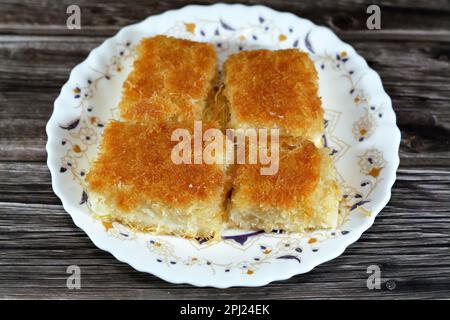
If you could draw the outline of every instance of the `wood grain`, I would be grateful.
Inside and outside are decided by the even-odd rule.
[[[93,2],[88,0],[76,1],[82,9],[82,30],[67,30],[65,26],[67,17],[64,10],[74,2],[70,0],[57,1],[47,0],[38,1],[26,0],[24,1],[2,1],[2,14],[3,18],[0,24],[0,33],[7,34],[26,34],[30,35],[45,34],[71,36],[75,35],[110,36],[124,26],[140,21],[151,15],[162,13],[167,10],[180,8],[191,3],[190,1],[157,1],[135,0],[131,5],[127,2],[115,2],[103,0]],[[325,25],[332,28],[340,34],[345,33],[359,35],[363,33],[364,37],[379,38],[377,34],[366,29],[367,7],[375,2],[368,0],[342,0],[337,3],[325,0],[313,1],[254,0],[241,2],[242,4],[253,5],[261,4],[269,6],[276,10],[291,12],[300,16],[307,17],[318,24]],[[449,37],[450,23],[448,16],[450,10],[448,0],[437,0],[433,1],[421,0],[412,2],[404,1],[382,1],[379,5],[382,11],[382,34],[393,36],[408,33],[418,35],[427,33],[442,38]],[[198,0],[195,4],[208,4],[212,1]],[[226,0],[225,3],[235,3]]]
[[[386,90],[393,100],[399,126],[402,132],[401,163],[391,200],[370,229],[340,257],[316,268],[312,272],[260,288],[234,288],[223,290],[170,284],[150,275],[137,272],[95,247],[86,235],[76,227],[52,191],[51,178],[45,163],[45,125],[53,109],[53,102],[74,66],[84,60],[90,51],[125,25],[137,22],[148,16],[185,5],[187,1],[138,1],[119,3],[105,1],[76,1],[82,8],[82,30],[65,29],[65,9],[72,1],[0,0],[0,298],[57,298],[194,299],[224,298],[229,299],[373,298],[383,299],[396,298],[450,298],[450,25],[450,1],[384,1],[380,6],[382,10],[382,31],[369,31],[365,28],[366,8],[373,1],[357,0],[288,2],[280,0],[261,1],[277,10],[289,11],[330,27],[344,40],[352,44],[355,48],[381,76]],[[66,289],[66,267],[73,263],[82,268],[82,290]],[[367,290],[367,267],[373,264],[381,266],[383,281],[382,290]],[[390,292],[384,284],[389,280],[396,281],[396,288]],[[245,1],[250,5],[258,1]]]
[[[0,160],[9,160],[46,161],[45,146],[46,141],[45,125],[53,109],[53,102],[59,92],[61,87],[67,80],[69,72],[75,65],[84,60],[90,50],[99,45],[104,38],[47,36],[0,36],[0,85],[3,89],[0,98],[1,109],[0,114]],[[433,153],[431,161],[440,154],[439,158],[446,163],[450,164],[450,109],[447,104],[450,99],[450,72],[444,72],[450,69],[450,43],[444,42],[404,41],[388,40],[378,43],[356,40],[351,43],[357,50],[380,75],[387,91],[393,100],[399,123],[403,130],[402,152],[412,153],[415,158],[417,153],[429,150]],[[421,164],[429,163],[428,153],[417,155]],[[409,53],[407,57],[404,53],[405,47]],[[410,158],[406,155],[405,160]]]

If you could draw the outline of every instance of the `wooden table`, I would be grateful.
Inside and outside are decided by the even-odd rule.
[[[124,26],[169,9],[182,7],[186,1],[126,1],[121,4],[104,1],[76,1],[81,7],[82,30],[66,30],[66,9],[73,1],[0,0],[0,298],[126,298],[149,299],[267,298],[290,299],[315,298],[450,298],[450,17],[450,1],[385,1],[381,4],[382,30],[372,31],[366,28],[366,8],[375,1],[352,0],[332,1],[261,1],[275,9],[291,12],[331,28],[345,41],[353,45],[382,78],[385,88],[392,98],[402,135],[400,167],[391,200],[368,231],[340,257],[318,267],[309,273],[259,288],[234,288],[223,290],[170,284],[150,275],[137,272],[94,246],[85,233],[76,227],[52,191],[50,175],[46,165],[46,136],[44,128],[53,108],[53,102],[74,66],[84,60],[90,50]],[[82,268],[82,290],[66,289],[66,267],[74,263]],[[382,273],[382,290],[367,290],[367,267],[373,264],[380,265]]]

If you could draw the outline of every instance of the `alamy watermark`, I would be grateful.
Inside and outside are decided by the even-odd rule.
[[[248,164],[261,164],[260,175],[273,175],[277,173],[279,168],[279,129],[255,129],[251,128],[241,129],[226,129],[225,135],[218,128],[210,128],[203,132],[203,126],[201,121],[194,121],[193,136],[188,129],[183,128],[179,128],[173,131],[171,140],[179,142],[173,148],[171,154],[171,159],[174,164]]]
[[[66,272],[66,273],[71,275],[66,279],[66,285],[69,290],[77,289],[81,289],[81,270],[79,266],[77,265],[71,265],[67,267]]]
[[[370,265],[367,269],[367,273],[371,275],[367,278],[367,288],[370,290],[379,289],[377,290],[381,289],[381,270],[379,266],[377,265]]]
[[[367,288],[370,290],[379,290],[383,287],[381,287],[382,281],[381,270],[380,266],[376,265],[371,265],[367,267],[367,274],[370,274],[369,275],[366,282]],[[396,288],[396,284],[395,280],[386,280],[385,285],[386,289],[390,290],[394,290]]]
[[[81,10],[79,6],[77,5],[71,5],[67,7],[66,12],[66,13],[71,15],[67,18],[66,23],[67,29],[71,30],[76,29],[81,29]]]
[[[381,10],[379,6],[377,5],[371,5],[367,7],[366,13],[371,15],[367,18],[366,25],[369,30],[377,30],[381,29]]]

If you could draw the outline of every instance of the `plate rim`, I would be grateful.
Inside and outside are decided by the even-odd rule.
[[[46,125],[47,143],[46,142],[47,164],[51,174],[52,189],[61,201],[63,208],[72,218],[76,226],[84,231],[96,247],[111,254],[118,260],[141,272],[149,273],[170,283],[179,284],[184,283],[200,287],[208,287],[225,288],[237,286],[253,287],[264,286],[271,282],[285,280],[297,275],[309,272],[317,266],[340,256],[348,247],[359,239],[373,224],[377,216],[390,200],[392,193],[392,188],[396,180],[396,175],[400,162],[399,151],[401,139],[401,134],[397,124],[396,115],[392,105],[392,100],[385,90],[381,78],[377,72],[373,70],[351,45],[341,40],[330,28],[318,25],[308,19],[300,17],[290,12],[280,11],[261,5],[250,5],[217,3],[210,5],[189,5],[176,9],[168,10],[156,15],[152,15],[141,21],[121,28],[113,35],[107,38],[99,45],[90,51],[86,58],[72,69],[66,82],[62,87],[54,103],[52,113]],[[55,121],[56,113],[61,96],[75,77],[77,70],[97,52],[100,48],[104,47],[118,35],[125,30],[147,22],[151,18],[160,18],[175,12],[199,9],[207,9],[212,7],[237,8],[244,10],[252,10],[259,9],[277,15],[288,15],[292,18],[307,21],[314,28],[323,28],[335,35],[338,40],[352,49],[356,55],[362,58],[364,64],[360,68],[373,73],[378,77],[380,93],[384,95],[387,104],[386,108],[392,111],[393,118],[391,126],[394,132],[393,142],[391,144],[396,156],[389,159],[392,163],[392,171],[386,178],[386,195],[376,203],[373,209],[374,214],[367,218],[366,223],[355,229],[351,233],[339,249],[316,258],[315,263],[309,268],[299,271],[298,267],[291,265],[287,266],[282,273],[261,275],[244,284],[240,283],[239,279],[230,277],[228,281],[213,283],[194,278],[183,279],[172,272],[153,270],[146,270],[135,261],[117,251],[97,236],[95,232],[91,232],[83,218],[77,212],[79,208],[74,207],[59,186],[57,179],[59,165],[56,165],[55,152],[51,149],[55,144],[51,126]]]

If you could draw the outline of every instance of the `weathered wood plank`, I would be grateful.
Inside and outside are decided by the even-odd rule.
[[[34,203],[35,204],[61,204],[59,198],[53,193],[51,181],[51,176],[46,164],[41,162],[0,162],[0,202]]]
[[[274,283],[260,290],[240,289],[223,290],[191,288],[185,285],[173,286],[152,276],[138,273],[95,247],[83,233],[74,226],[70,218],[59,205],[4,203],[0,204],[0,245],[5,250],[0,251],[0,279],[5,297],[37,296],[40,289],[46,288],[46,298],[59,297],[161,298],[161,292],[166,292],[172,298],[180,299],[192,297],[184,289],[188,288],[196,298],[209,298],[212,291],[227,299],[239,292],[250,298],[291,298],[346,297],[341,293],[347,290],[361,298],[371,298],[408,297],[414,287],[414,298],[445,298],[450,294],[449,271],[450,259],[448,255],[450,235],[450,219],[448,208],[450,189],[450,172],[447,167],[412,167],[400,169],[392,200],[377,219],[375,225],[356,243],[349,248],[343,256],[318,268],[307,276],[299,276],[282,283]],[[3,183],[12,188],[26,176],[28,182],[49,181],[44,163],[0,163],[0,171]],[[365,286],[367,265],[376,264],[381,266],[385,279],[394,279],[397,283],[397,290],[377,292],[367,290]],[[83,278],[83,290],[76,292],[65,289],[66,267],[72,264],[81,265]],[[136,287],[141,291],[136,297]],[[433,194],[440,190],[439,197]],[[16,174],[7,175],[8,171]]]
[[[82,13],[81,18],[82,30],[67,30],[66,25],[67,14],[65,9],[74,2],[67,0],[55,2],[50,0],[40,1],[27,0],[19,2],[0,1],[0,10],[2,14],[2,20],[0,24],[0,34],[47,34],[71,36],[76,35],[110,36],[119,30],[123,26],[138,22],[151,15],[158,14],[170,9],[180,8],[191,2],[183,0],[150,2],[143,0],[133,1],[133,3],[115,2],[105,0],[92,2],[87,0],[77,1]],[[348,33],[351,37],[352,32],[364,33],[364,37],[380,37],[377,33],[367,31],[366,24],[367,15],[365,9],[374,2],[369,0],[362,0],[340,1],[338,5],[332,1],[321,0],[297,1],[288,2],[280,0],[270,0],[256,1],[240,1],[245,4],[264,4],[281,11],[288,11],[334,29],[341,35]],[[382,29],[384,33],[393,34],[406,31],[411,35],[425,33],[436,36],[440,31],[442,38],[449,34],[450,24],[448,17],[450,10],[450,3],[445,0],[426,1],[422,0],[413,2],[405,1],[384,1],[380,4],[382,15]],[[197,1],[198,4],[208,4],[214,1]]]
[[[328,297],[345,298],[345,292],[351,292],[352,297],[367,298],[391,298],[398,296],[405,298],[448,298],[450,294],[450,273],[449,238],[450,226],[448,212],[434,210],[433,217],[419,216],[408,209],[386,208],[369,231],[342,256],[319,267],[307,275],[295,277],[283,282],[277,282],[256,290],[249,288],[235,288],[224,290],[205,288],[192,288],[186,285],[174,286],[150,275],[136,272],[95,247],[83,233],[74,227],[70,218],[60,206],[46,205],[28,205],[9,203],[0,205],[0,244],[4,249],[0,251],[0,296],[18,298],[22,296],[37,297],[40,291],[45,288],[45,298],[61,297],[163,298],[166,294],[174,299],[201,298],[221,297],[228,298],[239,296],[250,298],[273,298],[292,299],[297,297],[310,298]],[[397,284],[396,290],[369,291],[366,287],[366,268],[374,263],[381,266],[383,280],[395,280]],[[82,271],[82,291],[72,291],[65,287],[67,265],[78,264]]]
[[[72,38],[56,37],[0,36],[0,109],[0,160],[17,160],[44,161],[46,157],[44,149],[46,138],[44,127],[53,109],[53,102],[73,66],[83,60],[92,48],[99,44],[103,38],[76,37]],[[353,41],[353,45],[367,60],[383,79],[385,88],[392,98],[402,133],[402,149],[403,161],[424,165],[439,161],[448,164],[450,160],[450,109],[447,104],[450,99],[450,73],[444,70],[450,70],[450,43],[405,41],[401,43],[396,41],[385,41],[378,43],[363,41]]]

